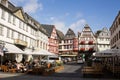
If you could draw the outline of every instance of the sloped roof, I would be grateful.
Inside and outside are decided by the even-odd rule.
[[[48,35],[48,37],[50,37],[54,27],[54,25],[42,24],[40,25],[47,31]]]
[[[59,40],[63,40],[64,39],[64,35],[63,32],[59,31],[61,30],[55,30],[57,31],[57,35]]]
[[[79,33],[78,31],[78,38],[81,34],[80,31]]]
[[[65,39],[72,39],[76,37],[74,31],[73,30],[69,28],[64,38]]]
[[[18,7],[14,6],[11,2],[8,2],[8,9],[9,9],[13,12],[15,12],[20,9],[22,9],[22,7]]]
[[[106,33],[110,34],[110,32],[105,26],[102,30],[98,30],[95,35],[97,37],[101,35],[99,34],[103,34]],[[105,36],[104,34],[103,36]],[[109,35],[108,36],[109,38]]]
[[[87,24],[86,23],[84,28],[89,28],[89,25]]]
[[[96,35],[99,35],[99,33],[103,32],[100,30],[99,29],[96,33]]]

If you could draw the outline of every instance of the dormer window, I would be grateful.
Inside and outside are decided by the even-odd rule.
[[[0,0],[0,1],[4,6],[8,7],[8,0]]]

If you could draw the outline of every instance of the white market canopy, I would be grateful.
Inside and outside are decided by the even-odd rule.
[[[17,54],[21,53],[21,54],[25,52],[23,51],[19,48],[12,44],[10,44],[6,43],[5,46],[6,51],[5,49],[6,53],[12,53]]]
[[[45,56],[52,55],[56,55],[53,53],[49,52],[46,50],[40,49],[42,50],[37,50],[33,51],[29,49],[26,49],[25,52],[26,55],[41,55]]]
[[[102,51],[93,53],[93,56],[100,57],[107,57],[120,56],[120,49],[109,49]]]

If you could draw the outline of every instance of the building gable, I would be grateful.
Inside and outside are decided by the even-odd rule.
[[[14,15],[15,15],[21,19],[21,20],[25,21],[24,17],[23,13],[24,14],[22,10],[23,9],[20,9],[16,11],[15,10]]]
[[[86,39],[87,40],[88,38],[88,41],[91,40],[95,42],[96,42],[95,37],[90,27],[86,24],[85,27],[84,27],[82,32],[81,33],[80,38],[81,40],[85,40]]]
[[[74,32],[72,32],[74,31],[69,28],[65,36],[65,39],[72,39],[76,37]]]
[[[57,39],[57,35],[55,27],[54,27],[51,34],[51,38]]]

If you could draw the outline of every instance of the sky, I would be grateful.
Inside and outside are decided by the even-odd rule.
[[[120,0],[8,0],[14,4],[14,5],[19,6],[23,8],[24,12],[26,12],[41,24],[46,24],[55,25],[56,28],[61,31],[65,34],[69,28],[72,29],[77,35],[77,32],[81,32],[85,25],[86,24],[88,24],[93,32],[95,33],[97,30],[101,30],[104,27],[110,28],[112,24],[120,9]]]

